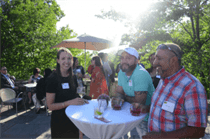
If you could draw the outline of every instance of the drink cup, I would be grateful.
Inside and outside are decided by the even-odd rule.
[[[103,107],[95,106],[94,107],[94,117],[98,118],[102,118],[102,116],[104,112],[104,108]]]
[[[140,105],[139,103],[134,103],[130,105],[130,113],[134,116],[139,116],[141,112]]]
[[[112,100],[112,108],[115,110],[121,110],[122,105],[123,101],[122,99],[117,97],[113,97]]]

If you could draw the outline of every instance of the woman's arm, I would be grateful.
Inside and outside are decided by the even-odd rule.
[[[28,82],[29,83],[31,83],[32,79],[32,76],[31,76]]]
[[[70,100],[58,103],[54,103],[55,99],[55,93],[48,93],[47,91],[46,95],[47,103],[48,108],[53,111],[54,110],[59,110],[65,108],[70,105],[84,105],[82,104],[87,103],[84,99],[78,98],[77,98]]]

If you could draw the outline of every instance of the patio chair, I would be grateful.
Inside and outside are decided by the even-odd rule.
[[[17,105],[17,103],[21,101],[23,99],[18,96],[24,92],[20,92],[16,98],[16,94],[15,91],[9,88],[2,88],[4,89],[0,89],[0,95],[2,100],[1,107],[2,109],[3,105],[8,105],[8,110],[9,108],[9,106],[14,103],[16,103],[16,116],[18,116]],[[25,103],[24,102],[25,111],[26,109]],[[0,112],[1,114],[1,110],[0,108]]]

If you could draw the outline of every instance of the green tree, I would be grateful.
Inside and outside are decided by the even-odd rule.
[[[60,30],[56,30],[56,24],[64,15],[59,6],[55,0],[15,0],[13,1],[9,0],[1,1],[0,14],[1,19],[2,17],[1,32],[1,62],[2,66],[6,66],[8,69],[10,74],[14,75],[18,79],[28,79],[33,72],[33,68],[39,67],[42,71],[46,68],[55,68],[56,64],[56,49],[50,49],[50,47],[54,46],[62,41],[62,40],[71,38],[77,36],[68,26],[64,27],[63,26]]]
[[[160,0],[151,6],[145,14],[142,14],[138,20],[139,20],[136,33],[123,35],[122,40],[123,41],[131,42],[132,45],[136,45],[144,50],[150,50],[147,48],[152,42],[159,41],[167,42],[167,41],[176,43],[181,46],[181,47],[184,52],[183,60],[182,62],[186,69],[198,78],[206,88],[207,92],[210,92],[209,87],[210,89],[210,68],[209,57],[210,49],[209,51],[210,29],[209,21],[210,19],[210,11],[209,13],[210,5],[209,0]],[[121,21],[126,19],[125,15],[118,13],[112,9],[112,12],[104,12],[98,17],[102,18],[108,18]]]

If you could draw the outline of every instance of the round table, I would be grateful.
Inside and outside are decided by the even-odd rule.
[[[28,88],[32,88],[36,87],[37,83],[30,83],[23,85]]]
[[[130,112],[130,103],[126,102],[123,105],[122,109],[120,110],[113,110],[111,107],[110,101],[108,107],[105,111],[103,115],[103,117],[109,120],[111,120],[111,122],[107,123],[101,121],[94,118],[94,106],[98,104],[97,100],[95,99],[89,101],[89,104],[81,105],[82,106],[76,105],[71,105],[66,108],[65,112],[66,114],[70,119],[78,128],[81,131],[88,137],[92,139],[117,139],[125,135],[126,134],[138,125],[144,118],[147,114],[140,114],[140,116],[132,116]]]

